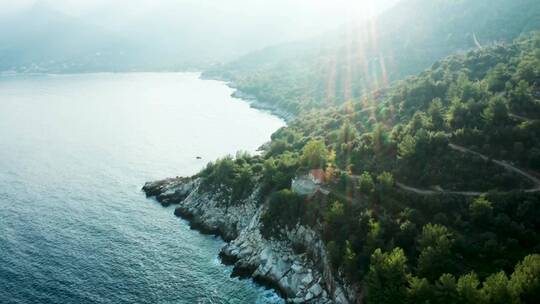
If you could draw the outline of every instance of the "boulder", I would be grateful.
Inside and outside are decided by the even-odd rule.
[[[308,289],[309,293],[313,294],[316,297],[320,296],[322,294],[323,290],[320,284],[318,282]]]

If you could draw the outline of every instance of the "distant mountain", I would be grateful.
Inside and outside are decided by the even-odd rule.
[[[233,81],[240,90],[255,96],[262,101],[269,102],[292,112],[298,112],[300,108],[313,108],[337,104],[352,99],[357,99],[368,89],[382,87],[394,80],[417,73],[427,68],[437,60],[453,53],[503,42],[510,42],[523,33],[540,29],[540,2],[536,0],[462,0],[458,1],[442,0],[404,0],[370,22],[361,23],[361,26],[348,26],[315,39],[281,45],[254,52],[228,64],[214,67],[205,73],[207,77],[225,78]]]
[[[84,23],[76,18],[65,15],[54,10],[42,2],[39,2],[30,9],[19,14],[0,21],[0,70],[35,71],[51,70],[56,71],[101,70],[101,69],[112,70],[120,67],[125,68],[126,58],[130,55],[129,50],[133,44],[112,33],[98,27]]]
[[[332,13],[321,10],[321,4],[312,6],[309,0],[296,1],[282,0],[269,1],[263,0],[231,0],[226,2],[210,0],[187,0],[133,1],[99,1],[98,5],[87,1],[87,8],[76,10],[77,5],[68,5],[62,1],[38,0],[34,7],[23,6],[8,13],[3,13],[0,19],[0,70],[71,72],[84,71],[169,70],[194,68],[202,69],[218,62],[227,62],[255,50],[288,41],[294,41],[336,28],[344,22],[337,11]],[[377,6],[382,7],[398,0],[382,0]]]
[[[249,28],[248,33],[237,33],[229,29],[246,26],[239,21],[228,21],[227,16],[215,16],[214,20],[205,23],[200,17],[206,14],[212,15],[213,11],[198,7],[183,7],[179,5],[168,11],[164,8],[133,17],[118,16],[122,8],[112,7],[110,11],[81,16],[72,16],[59,11],[44,1],[38,1],[35,5],[14,15],[0,19],[0,71],[11,70],[23,72],[89,72],[94,71],[171,70],[202,67],[217,61],[230,60],[240,55],[239,51],[251,44],[260,46],[263,40],[250,42],[250,38],[240,39],[242,35],[250,36],[255,29]],[[224,24],[221,28],[217,24]]]

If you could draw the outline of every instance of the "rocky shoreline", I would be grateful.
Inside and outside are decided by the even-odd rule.
[[[292,114],[271,103],[265,102],[259,100],[254,96],[243,92],[236,88],[236,86],[232,83],[227,83],[227,85],[236,90],[231,96],[235,98],[241,99],[247,102],[252,108],[263,111],[267,111],[276,116],[282,119],[286,122],[292,121],[296,117]]]
[[[229,79],[224,78],[216,75],[210,75],[203,73],[200,75],[201,79],[215,80],[225,82],[227,86],[235,90],[231,96],[235,98],[241,99],[247,102],[252,108],[263,111],[267,111],[276,116],[282,119],[287,123],[294,120],[295,116],[289,112],[272,103],[259,100],[254,96],[245,92],[241,91],[235,83]]]
[[[232,276],[251,278],[261,284],[275,289],[290,303],[355,303],[355,298],[347,295],[358,294],[349,287],[343,286],[332,271],[323,242],[313,229],[299,225],[290,230],[282,230],[280,239],[266,239],[261,234],[261,216],[266,206],[257,203],[257,189],[246,200],[231,206],[226,206],[218,200],[218,195],[202,191],[200,178],[173,178],[160,181],[146,183],[142,189],[148,197],[155,197],[157,201],[166,206],[177,205],[174,214],[188,220],[191,227],[204,233],[221,236],[227,243],[220,251],[219,255],[223,263],[234,266]]]

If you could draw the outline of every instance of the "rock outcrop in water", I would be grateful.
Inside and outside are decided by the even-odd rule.
[[[272,287],[279,291],[289,303],[348,303],[355,302],[346,294],[355,294],[343,286],[332,271],[323,242],[315,231],[308,227],[297,225],[294,229],[281,231],[282,239],[266,239],[261,234],[261,215],[264,211],[265,206],[258,203],[257,190],[247,199],[240,204],[226,206],[217,199],[218,195],[200,190],[200,179],[174,178],[161,181],[146,183],[143,189],[147,196],[154,197],[161,203],[165,205],[178,204],[174,214],[190,221],[191,227],[203,232],[222,236],[229,243],[221,250],[220,257],[224,263],[234,265],[233,276],[250,277],[261,284]]]

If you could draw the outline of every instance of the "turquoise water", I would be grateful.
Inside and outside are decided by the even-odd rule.
[[[230,279],[231,268],[221,265],[216,255],[223,244],[219,238],[202,235],[190,229],[185,222],[173,216],[173,210],[146,199],[140,190],[145,181],[196,173],[208,161],[238,150],[252,151],[269,139],[270,134],[284,124],[278,118],[252,109],[244,102],[230,97],[231,90],[221,82],[200,80],[197,74],[163,73],[123,74],[50,75],[0,76],[0,303],[272,303],[281,302],[274,292],[255,285],[251,280]]]

